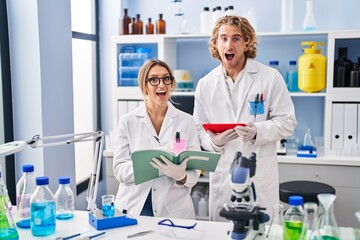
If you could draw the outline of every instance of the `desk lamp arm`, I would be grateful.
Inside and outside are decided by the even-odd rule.
[[[95,141],[95,147],[93,159],[93,169],[91,174],[86,196],[86,199],[88,203],[87,209],[93,212],[97,209],[96,200],[98,190],[99,180],[101,165],[103,145],[104,133],[101,131],[92,132],[75,134],[58,135],[56,136],[42,137],[42,139],[39,135],[35,135],[31,140],[27,141],[28,145],[33,148],[42,148],[62,145],[71,144],[79,142]],[[48,143],[44,143],[44,141],[48,141],[53,140],[52,142]],[[58,140],[60,139],[68,139],[66,140]]]

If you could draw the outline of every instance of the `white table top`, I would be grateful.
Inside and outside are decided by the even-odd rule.
[[[129,235],[148,230],[153,230],[155,231],[145,235],[132,238],[129,239],[140,240],[167,240],[172,238],[161,235],[157,223],[165,218],[151,217],[147,217],[141,216],[137,218],[139,224],[130,226],[103,230],[98,231],[88,223],[88,211],[76,211],[73,219],[65,221],[56,220],[56,233],[49,236],[43,237],[33,237],[30,229],[18,229],[20,240],[25,239],[39,239],[46,240],[50,239],[54,240],[58,237],[65,237],[80,233],[84,233],[83,236],[89,236],[105,231],[105,234],[100,237],[94,238],[94,240],[101,239],[115,239],[119,240],[128,239],[127,237]],[[201,232],[201,239],[207,240],[212,239],[220,240],[227,239],[227,232],[230,228],[230,223],[193,220],[175,219],[171,219],[176,225],[191,225],[197,222],[196,230]],[[75,237],[74,240],[81,239],[81,237]]]
[[[129,239],[140,240],[169,240],[174,239],[161,234],[158,228],[158,222],[165,218],[153,217],[149,217],[141,216],[137,218],[139,224],[130,226],[116,228],[103,230],[98,231],[89,224],[88,211],[75,211],[75,216],[72,220],[62,221],[57,220],[56,225],[56,233],[49,236],[43,237],[33,237],[30,229],[18,229],[19,237],[20,240],[27,239],[25,240],[34,239],[50,240],[62,239],[59,237],[67,237],[78,233],[82,233],[82,235],[75,238],[71,238],[71,240],[77,240],[84,239],[83,236],[91,236],[101,232],[105,232],[105,234],[93,239],[96,240],[114,239],[119,240]],[[175,219],[171,218],[174,224],[187,226],[192,225],[196,222],[197,224],[195,228],[201,235],[197,240],[224,240],[229,239],[227,233],[231,228],[231,224],[224,222],[216,222],[195,220]],[[342,236],[342,240],[354,240],[359,239],[360,230],[357,229],[355,234],[354,229],[342,227],[340,229]],[[155,231],[138,237],[128,238],[128,236],[142,231],[153,230]],[[256,238],[259,240],[265,239],[265,236]],[[186,240],[192,240],[187,238],[186,238]]]

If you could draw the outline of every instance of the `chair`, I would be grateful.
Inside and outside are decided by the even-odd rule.
[[[319,202],[317,196],[318,194],[323,193],[335,194],[336,193],[335,188],[327,184],[318,182],[310,181],[287,181],[289,182],[284,182],[279,184],[280,201],[285,202],[283,203],[288,203],[288,200],[289,196],[296,195],[302,196],[304,200],[304,204],[306,202],[314,202],[318,204],[319,204]]]

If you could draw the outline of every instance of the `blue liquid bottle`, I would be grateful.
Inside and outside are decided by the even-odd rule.
[[[30,200],[30,214],[31,216],[30,221],[31,231],[33,236],[47,236],[55,233],[56,225],[56,208],[54,199],[54,195],[48,187],[49,181],[48,177],[36,177],[36,184],[37,186],[35,191]]]
[[[70,187],[70,177],[65,176],[63,177],[59,177],[59,186],[55,194],[56,210],[56,218],[59,220],[65,220],[72,219],[74,216],[74,196],[73,192]]]
[[[20,228],[30,228],[30,199],[36,188],[36,175],[34,172],[34,166],[32,165],[23,165],[22,167],[23,173],[22,177],[20,179],[17,184],[16,188],[17,202],[17,216],[16,225]]]
[[[300,90],[298,87],[298,73],[296,63],[296,61],[289,61],[289,68],[287,72],[286,73],[286,83],[290,92],[299,92]]]

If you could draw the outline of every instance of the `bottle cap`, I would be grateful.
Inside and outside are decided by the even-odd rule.
[[[203,10],[205,11],[209,11],[209,7],[204,7]]]
[[[303,203],[303,197],[301,196],[290,196],[289,199],[289,205],[298,206],[302,205]]]
[[[275,60],[273,60],[268,63],[271,65],[279,65],[279,61]]]
[[[296,65],[296,61],[295,60],[291,60],[290,62],[289,60],[289,65]]]
[[[70,182],[70,177],[66,176],[62,176],[61,178],[60,176],[58,180],[59,184],[69,184]]]
[[[25,172],[34,172],[34,166],[32,165],[23,165],[22,167],[22,171]]]
[[[43,177],[37,177],[36,180],[36,185],[42,186],[43,185],[48,185],[49,183],[49,178],[45,176],[41,176]]]

